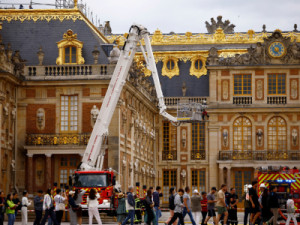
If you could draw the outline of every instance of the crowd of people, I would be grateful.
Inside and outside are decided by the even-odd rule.
[[[184,218],[188,215],[193,225],[206,225],[211,219],[215,225],[221,223],[221,224],[234,225],[238,225],[238,206],[239,198],[234,187],[227,190],[227,187],[224,183],[217,192],[217,187],[212,187],[209,193],[203,192],[199,193],[197,189],[191,191],[189,187],[182,189],[181,188],[176,192],[175,188],[170,188],[169,201],[169,206],[170,216],[164,225],[184,225]],[[255,179],[250,186],[249,184],[242,198],[244,201],[244,225],[252,225],[256,224],[261,225],[277,225],[279,210],[279,200],[276,186],[270,186],[269,190],[263,183],[258,188],[258,183]],[[150,224],[157,225],[161,214],[159,197],[161,197],[161,187],[158,186],[153,193],[153,187],[149,189],[143,203],[145,208],[145,224],[150,225]],[[123,193],[119,198],[118,219],[119,225],[125,225],[130,220],[132,225],[135,220],[135,204],[133,192],[133,187],[130,187],[127,196],[127,202],[124,198],[125,196]],[[290,194],[286,203],[286,210],[287,216],[286,225],[289,225],[291,218],[296,225],[297,223],[294,202]],[[126,218],[126,209],[128,213]]]
[[[83,196],[86,191],[77,189],[74,192],[73,190],[69,191],[68,196],[67,196],[66,192],[59,189],[56,190],[55,197],[54,194],[54,190],[50,188],[47,190],[45,196],[42,190],[39,190],[33,201],[35,214],[35,219],[33,225],[45,225],[47,221],[48,225],[60,225],[62,220],[63,215],[65,210],[68,209],[70,217],[70,225],[82,225],[82,209],[80,204],[83,200]],[[5,197],[4,191],[0,191],[0,225],[3,225],[4,217],[6,212],[8,219],[8,225],[14,225],[14,224],[18,211],[21,211],[22,225],[27,225],[28,221],[28,212],[27,208],[33,203],[28,200],[28,192],[24,190],[22,200],[20,201],[17,193],[9,194]],[[102,223],[98,209],[98,200],[100,196],[96,189],[91,189],[89,194],[87,198],[87,203],[89,219],[89,225],[92,225],[93,217],[95,217],[98,223],[98,225],[102,225]]]
[[[193,225],[207,225],[211,218],[214,224],[238,225],[237,206],[239,199],[233,186],[228,192],[227,187],[224,183],[217,192],[216,187],[212,187],[209,193],[203,192],[199,193],[197,189],[192,190],[192,195],[190,188],[180,189],[176,192],[175,188],[170,188],[169,203],[169,208],[170,216],[164,225],[184,225],[184,218],[188,215]],[[33,225],[45,225],[46,221],[50,225],[60,225],[61,223],[64,211],[68,208],[70,217],[70,225],[82,225],[82,209],[80,204],[86,191],[82,190],[69,191],[68,196],[64,191],[57,189],[55,195],[53,189],[49,188],[45,194],[40,189],[32,202],[28,200],[28,192],[24,190],[21,202],[17,193],[9,194],[5,197],[4,191],[0,191],[0,225],[3,225],[5,212],[8,218],[8,225],[13,225],[18,211],[21,211],[22,225],[27,225],[28,221],[28,206],[34,204],[35,218]],[[263,183],[258,188],[258,182],[253,180],[252,185],[248,185],[244,195],[241,197],[244,201],[244,225],[252,225],[256,224],[261,225],[277,225],[279,210],[280,206],[276,186],[270,186],[269,190]],[[137,197],[134,193],[134,188],[129,186],[128,193],[118,193],[118,207],[116,211],[119,225],[124,225],[130,220],[131,225],[133,225],[137,217],[141,217],[140,212],[142,208],[137,209]],[[145,213],[144,222],[148,225],[158,225],[159,218],[162,216],[160,205],[160,197],[162,197],[161,187],[157,186],[155,191],[151,186],[147,192],[145,197],[142,201]],[[87,199],[87,203],[89,219],[89,225],[92,225],[94,216],[97,221],[98,225],[102,225],[102,223],[98,209],[98,200],[100,196],[96,189],[91,189]],[[290,194],[286,203],[287,218],[286,225],[289,225],[291,220],[297,225],[294,202]]]

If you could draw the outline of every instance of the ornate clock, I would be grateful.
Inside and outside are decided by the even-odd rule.
[[[286,53],[286,49],[283,43],[278,41],[275,41],[273,42],[269,45],[268,52],[270,56],[275,58],[279,58],[285,55]]]

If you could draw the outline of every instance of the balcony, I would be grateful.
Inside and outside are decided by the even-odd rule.
[[[173,150],[171,151],[162,151],[162,160],[177,160],[177,150]]]
[[[76,145],[78,146],[83,145],[87,145],[90,135],[90,134],[83,133],[85,134],[81,134],[75,133],[77,134],[27,134],[26,139],[26,145],[31,146],[47,146],[68,145]]]
[[[191,160],[205,160],[206,158],[205,150],[192,150],[191,153]]]
[[[252,104],[252,97],[233,97],[233,104],[238,105],[248,105]]]
[[[99,75],[103,76],[108,75],[112,75],[115,67],[115,65],[107,64],[98,64],[96,65],[65,65],[37,66],[26,66],[25,69],[25,75],[26,79],[30,80],[49,79],[47,80],[55,79],[59,79],[59,77],[64,77],[64,80],[66,77],[73,78],[78,79],[82,78],[83,79],[87,79],[87,76],[91,77],[92,76]]]
[[[289,150],[283,151],[267,150],[259,151],[261,150],[253,151],[245,151],[237,150],[225,151],[225,150],[219,152],[219,158],[218,160],[222,161],[243,160],[253,160],[258,161],[273,160],[277,161],[288,160],[300,160],[300,151],[293,151]]]
[[[271,97],[267,97],[267,104],[286,104],[287,102],[287,97],[285,96],[273,96]]]
[[[164,99],[166,107],[178,107],[176,106],[180,103],[188,103],[192,102],[201,103],[201,104],[205,101],[206,101],[208,105],[208,97],[165,97]]]

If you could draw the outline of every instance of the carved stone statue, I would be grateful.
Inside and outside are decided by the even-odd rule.
[[[112,34],[112,30],[110,25],[110,21],[105,21],[104,30],[104,35],[111,35]]]
[[[257,144],[260,148],[262,146],[262,142],[263,138],[262,140],[263,134],[263,130],[262,129],[258,129],[256,134],[257,136]]]
[[[92,107],[90,114],[91,112],[91,124],[93,128],[94,126],[94,125],[96,122],[99,112],[99,110],[96,105],[93,105],[93,109]]]
[[[215,47],[211,47],[213,48],[210,48],[209,53],[207,60],[207,64],[210,65],[217,65],[219,61],[218,55],[218,51]]]
[[[118,61],[120,54],[120,48],[119,50],[118,46],[115,45],[110,53],[109,60],[110,63],[112,64],[116,64]]]
[[[186,86],[186,82],[183,82],[182,87],[182,94],[184,98],[186,95],[186,90],[187,90]]]
[[[256,94],[257,99],[261,100],[263,97],[263,81],[262,80],[258,80],[256,84],[257,85]]]
[[[297,146],[298,137],[298,133],[297,129],[293,129],[292,132],[292,142],[293,146]]]
[[[228,130],[226,129],[224,129],[222,134],[223,140],[223,145],[224,147],[228,147]]]
[[[36,119],[37,117],[37,128],[41,130],[45,127],[45,114],[44,109],[40,108],[37,110]]]
[[[44,51],[43,53],[42,47],[40,47],[38,52],[37,53],[39,64],[39,66],[43,65],[44,55]]]
[[[298,84],[297,80],[292,80],[291,83],[291,98],[293,99],[297,99],[298,95]]]
[[[206,21],[205,23],[207,30],[207,32],[211,34],[215,32],[217,28],[222,28],[224,32],[224,33],[228,34],[229,33],[234,33],[234,29],[235,25],[232,24],[231,25],[229,20],[225,20],[225,22],[222,21],[222,16],[218,16],[217,19],[217,23],[214,18],[211,18],[211,25],[210,23]]]
[[[11,112],[12,118],[14,121],[16,118],[16,107],[14,107]]]
[[[1,65],[7,63],[7,56],[5,51],[5,47],[4,44],[0,44],[0,63]]]
[[[14,71],[16,75],[23,75],[24,73],[25,64],[26,60],[23,60],[20,55],[20,53],[17,49],[14,54],[12,58],[12,62],[14,65]]]

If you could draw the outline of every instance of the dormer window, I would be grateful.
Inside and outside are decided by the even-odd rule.
[[[74,46],[68,46],[64,48],[64,63],[77,63],[76,56],[77,56],[76,52],[77,54],[77,48]]]
[[[202,56],[198,55],[199,56],[194,56],[191,60],[190,75],[197,76],[195,77],[199,78],[203,75],[205,75],[207,74],[207,70],[205,65],[206,63],[206,58]]]
[[[172,56],[168,56],[163,59],[163,63],[162,74],[163,76],[167,76],[171,79],[174,76],[179,76],[179,75],[178,58]]]
[[[61,41],[57,42],[57,44],[59,51],[59,55],[57,59],[56,58],[56,63],[57,65],[68,64],[84,64],[85,60],[82,56],[82,52],[83,42],[79,41],[77,38],[77,34],[74,34],[72,30],[69,29],[63,36],[63,38]]]

